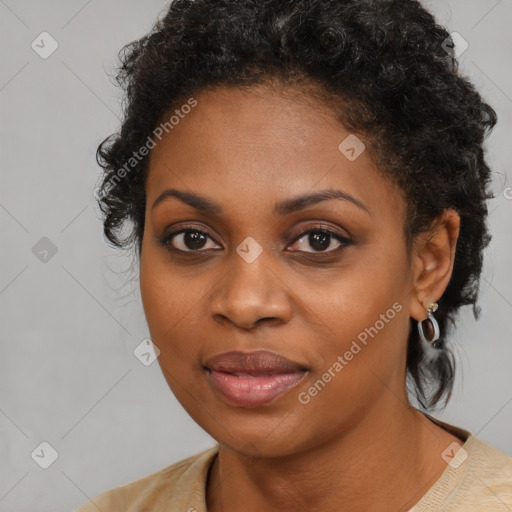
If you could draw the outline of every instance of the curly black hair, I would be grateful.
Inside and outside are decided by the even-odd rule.
[[[417,234],[428,232],[436,218],[446,209],[455,209],[461,220],[452,277],[435,313],[443,336],[438,358],[426,357],[412,318],[407,355],[408,388],[424,408],[433,408],[451,395],[455,371],[454,356],[445,343],[447,329],[455,324],[455,316],[461,305],[473,305],[473,315],[478,318],[477,297],[484,249],[489,242],[486,200],[493,197],[489,189],[491,171],[484,158],[483,139],[498,121],[495,112],[459,72],[448,31],[416,0],[174,0],[148,34],[122,48],[116,79],[125,92],[124,117],[120,131],[106,138],[97,149],[97,161],[104,171],[99,188],[98,202],[103,216],[104,235],[117,248],[133,248],[140,259],[145,217],[145,182],[148,166],[147,146],[156,129],[179,105],[188,104],[193,94],[216,86],[248,87],[262,82],[291,86],[327,103],[346,128],[362,136],[380,171],[404,191],[407,204],[407,220],[404,231],[409,252]],[[127,234],[121,233],[126,224],[131,226]]]

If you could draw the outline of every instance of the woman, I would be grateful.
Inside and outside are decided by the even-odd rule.
[[[174,394],[193,419],[219,443],[214,447],[141,479],[101,494],[78,511],[190,511],[207,512],[295,510],[406,511],[495,511],[512,509],[512,459],[460,428],[439,421],[415,407],[428,410],[449,400],[455,367],[445,336],[461,305],[476,305],[483,250],[490,238],[485,225],[490,174],[482,147],[484,136],[496,123],[496,113],[458,72],[449,35],[417,1],[369,0],[175,0],[151,33],[126,47],[118,79],[128,92],[125,116],[121,131],[99,145],[98,158],[105,172],[99,194],[106,236],[115,247],[134,247],[140,262],[140,283],[144,310],[161,369]],[[123,231],[128,220],[133,230]]]

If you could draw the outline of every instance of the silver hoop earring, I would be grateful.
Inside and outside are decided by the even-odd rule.
[[[418,322],[418,327],[419,335],[422,341],[430,344],[435,348],[440,348],[441,344],[437,341],[440,336],[440,332],[439,325],[433,314],[438,308],[438,304],[434,302],[426,309],[427,313],[427,319]],[[423,324],[425,324],[425,331],[423,325]]]

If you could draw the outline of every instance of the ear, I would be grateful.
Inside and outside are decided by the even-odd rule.
[[[448,208],[434,222],[432,228],[429,232],[418,235],[413,247],[412,263],[413,293],[411,298],[410,315],[419,322],[427,317],[426,309],[430,304],[439,300],[442,296],[451,278],[454,263],[457,239],[459,234],[460,220],[458,213]]]

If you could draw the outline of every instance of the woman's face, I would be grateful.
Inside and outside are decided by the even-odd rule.
[[[309,449],[364,424],[369,425],[385,411],[404,407],[405,359],[413,288],[403,232],[405,205],[401,191],[377,173],[368,153],[325,107],[289,91],[288,97],[259,85],[247,90],[220,88],[197,94],[195,107],[182,109],[179,120],[151,152],[147,185],[147,207],[141,257],[140,282],[144,308],[152,340],[160,350],[159,363],[171,389],[192,418],[217,441],[248,454],[283,455]],[[233,350],[243,354],[263,350],[270,351],[296,363],[287,367],[269,360],[229,360],[215,367],[213,358]],[[315,200],[314,195],[328,190],[340,192],[336,198]],[[191,233],[168,234],[187,227]],[[295,200],[312,194],[313,200]]]

